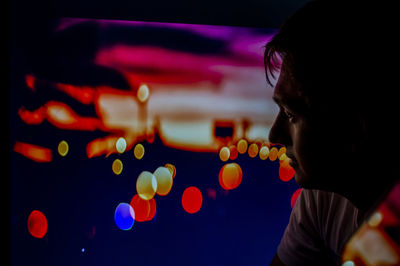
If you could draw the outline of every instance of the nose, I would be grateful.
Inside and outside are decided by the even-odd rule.
[[[286,146],[290,145],[291,141],[289,129],[286,122],[281,118],[281,113],[279,113],[274,122],[270,130],[269,135],[269,142],[276,144],[280,144]]]

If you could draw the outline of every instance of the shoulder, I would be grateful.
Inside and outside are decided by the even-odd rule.
[[[285,231],[284,235],[278,248],[278,255],[286,264],[291,265],[290,258],[294,258],[296,261],[303,260],[307,261],[322,253],[329,253],[334,257],[339,256],[344,244],[358,226],[358,210],[345,198],[335,193],[317,190],[313,190],[303,189],[294,206],[290,218],[289,223]]]

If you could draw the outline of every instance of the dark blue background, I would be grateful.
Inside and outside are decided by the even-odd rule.
[[[200,153],[178,150],[164,146],[158,138],[153,144],[143,143],[147,152],[142,160],[135,159],[131,150],[121,155],[88,159],[86,155],[86,145],[93,139],[106,136],[104,132],[92,132],[59,130],[45,121],[39,126],[30,126],[23,123],[16,113],[21,105],[34,110],[51,98],[65,102],[81,115],[90,116],[95,113],[92,107],[82,106],[54,90],[43,88],[37,93],[33,93],[25,86],[24,75],[33,71],[37,76],[63,81],[74,75],[76,82],[95,86],[103,81],[93,79],[93,76],[104,77],[97,69],[78,68],[80,61],[90,61],[92,44],[85,41],[83,49],[70,53],[76,57],[65,56],[65,49],[72,48],[60,38],[61,50],[51,46],[55,42],[45,33],[50,27],[29,40],[21,38],[25,43],[17,43],[12,47],[10,104],[10,189],[11,265],[212,265],[267,265],[275,251],[290,216],[290,197],[298,187],[293,180],[286,183],[281,181],[278,176],[279,161],[272,162],[241,155],[235,160],[243,169],[243,181],[237,189],[227,192],[222,189],[218,182],[218,174],[223,164],[216,153]],[[120,202],[129,202],[136,192],[136,179],[143,170],[152,171],[170,162],[176,166],[177,172],[171,192],[165,197],[156,196],[157,212],[154,221],[142,223],[136,222],[130,231],[119,230],[114,221],[114,210]],[[15,140],[52,148],[53,158],[52,163],[36,163],[12,151]],[[29,234],[27,224],[28,215],[35,209],[42,211],[48,219],[48,231],[43,239],[36,239]],[[182,193],[189,186],[197,186],[203,194],[203,205],[199,212],[194,214],[186,213],[181,204]],[[112,161],[118,157],[124,163],[124,171],[118,176],[111,171]],[[65,158],[58,155],[57,145],[62,140],[66,140],[71,149]],[[113,73],[108,78],[121,87],[125,87]],[[216,189],[216,199],[209,198],[207,189]]]
[[[236,162],[243,167],[243,179],[241,185],[235,190],[225,193],[218,183],[218,173],[224,163],[219,160],[218,154],[187,152],[166,147],[157,141],[152,144],[145,144],[146,154],[142,160],[135,159],[132,150],[124,154],[91,159],[85,158],[85,145],[93,134],[78,132],[73,133],[52,129],[49,125],[43,132],[49,147],[53,147],[54,160],[50,163],[35,163],[17,154],[12,155],[11,185],[12,259],[13,265],[258,265],[267,264],[272,257],[285,227],[290,213],[290,199],[292,194],[298,187],[293,180],[287,183],[281,181],[278,176],[278,162],[263,161],[258,158],[250,158],[247,154],[239,156]],[[120,202],[129,202],[136,192],[136,179],[142,170],[154,171],[158,166],[171,162],[176,166],[177,172],[171,192],[165,197],[156,196],[157,208],[156,218],[149,222],[135,222],[130,231],[119,230],[114,221],[114,210]],[[32,238],[27,229],[27,218],[33,209],[41,210],[46,216],[49,224],[46,236],[42,239]],[[197,186],[203,194],[203,205],[199,212],[194,214],[186,213],[181,204],[182,192],[189,186]],[[63,139],[67,140],[70,145],[70,153],[65,157],[58,156],[56,149],[58,142]],[[111,164],[116,157],[120,158],[124,164],[123,173],[118,176],[111,171]],[[215,200],[207,196],[207,191],[210,187],[217,191]]]

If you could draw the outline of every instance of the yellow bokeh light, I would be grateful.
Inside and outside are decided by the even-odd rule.
[[[149,200],[153,198],[157,190],[157,181],[155,176],[151,173],[147,171],[143,171],[138,177],[136,185],[137,193],[142,199]]]
[[[63,155],[63,157],[67,155],[69,150],[69,146],[67,142],[64,140],[63,140],[59,143],[58,148],[58,152],[62,157]]]
[[[134,154],[135,158],[140,159],[142,159],[145,153],[145,150],[143,145],[139,143],[139,144],[136,145],[134,149]]]
[[[117,159],[116,158],[113,162],[112,167],[112,171],[117,175],[121,174],[121,173],[123,169],[123,165],[121,160]]]
[[[244,139],[240,139],[242,140],[239,140],[237,144],[237,148],[238,152],[242,154],[246,153],[248,145],[247,141]]]
[[[290,158],[289,158],[286,156],[287,157],[282,160],[280,160],[280,167],[284,167],[286,168],[291,167],[290,164]]]
[[[381,213],[382,212],[377,211],[372,215],[371,216],[368,221],[368,225],[372,227],[376,227],[377,226],[382,222],[383,217]]]
[[[270,149],[269,158],[271,161],[275,161],[278,157],[278,149],[275,147],[274,147]]]
[[[163,196],[167,195],[170,191],[172,187],[173,183],[173,178],[171,172],[165,167],[158,167],[154,173],[152,174],[155,176],[157,183],[157,188],[156,193],[159,195]]]
[[[149,97],[150,93],[150,91],[147,85],[145,84],[144,84],[140,86],[137,92],[137,97],[140,102],[142,102],[142,103],[147,101]]]
[[[168,163],[164,166],[171,172],[172,177],[175,178],[176,174],[176,169],[174,165]]]
[[[253,158],[257,156],[259,151],[259,149],[256,143],[252,143],[249,147],[248,152],[249,156]]]
[[[280,161],[284,161],[288,158],[286,154],[287,153],[284,153],[280,156],[278,156]]]
[[[123,153],[126,149],[127,145],[126,140],[122,137],[120,137],[116,142],[115,147],[116,145],[116,149],[119,153]]]
[[[269,154],[269,148],[266,146],[262,146],[259,152],[259,156],[262,160],[266,160],[268,158]]]
[[[282,155],[286,153],[286,147],[281,147],[278,152],[277,154],[277,158],[279,158],[280,159]]]
[[[228,147],[225,147],[221,148],[221,149],[219,153],[219,156],[222,161],[227,161],[229,159],[230,155],[230,151]]]

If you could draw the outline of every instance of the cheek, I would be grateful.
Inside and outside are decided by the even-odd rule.
[[[297,126],[293,128],[292,132],[293,140],[293,151],[296,159],[299,165],[300,170],[302,170],[306,173],[312,158],[312,155],[310,151],[311,141],[308,137],[309,133],[306,126],[303,124],[298,124]]]
[[[315,179],[316,177],[321,176],[321,167],[323,167],[323,161],[325,158],[322,151],[324,145],[321,141],[314,133],[312,129],[308,124],[304,123],[299,123],[297,128],[294,129],[293,134],[293,151],[298,163],[296,171],[297,178],[299,179],[300,183],[305,183]]]
[[[309,153],[309,145],[307,145],[307,141],[305,138],[299,137],[298,138],[294,143],[293,147],[293,151],[298,164],[296,170],[298,175],[301,176],[308,176],[309,172],[310,172],[310,168],[312,168],[312,157]]]

